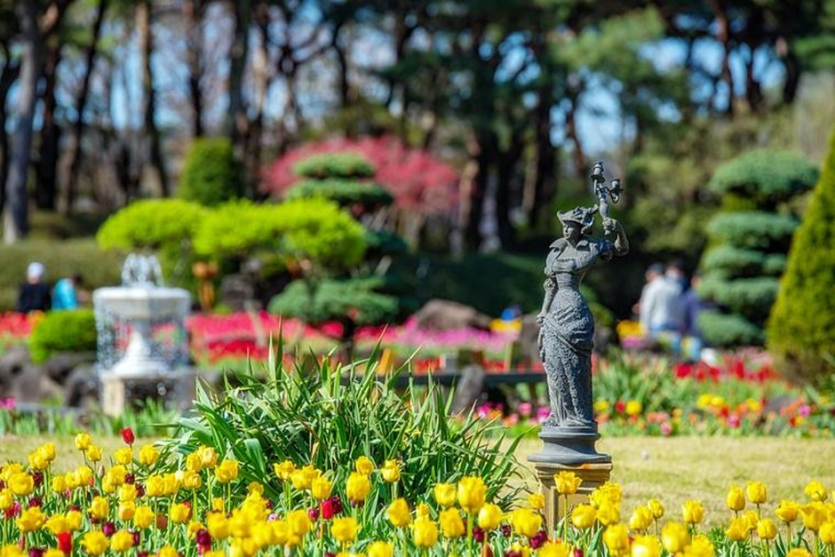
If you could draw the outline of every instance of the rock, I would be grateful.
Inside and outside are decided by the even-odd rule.
[[[536,314],[530,314],[522,317],[522,325],[519,336],[517,341],[519,346],[519,355],[518,357],[521,367],[531,368],[534,363],[540,362],[540,357],[538,343],[538,338],[540,327],[536,320]]]
[[[219,299],[219,303],[227,307],[234,312],[244,311],[249,303],[254,297],[255,289],[251,279],[248,275],[240,274],[232,274],[224,277],[221,281]]]
[[[12,382],[11,395],[18,403],[41,403],[49,399],[61,399],[63,395],[63,391],[60,386],[47,375],[43,367],[29,364],[25,367],[22,373],[15,377]]]
[[[91,364],[95,362],[96,357],[95,353],[84,353],[63,352],[52,355],[43,365],[48,376],[53,380],[61,384],[63,384],[72,371],[77,367],[83,364]]]
[[[0,358],[0,392],[7,392],[11,385],[14,376],[20,373],[26,365],[31,363],[29,351],[25,345],[19,345],[9,348]]]
[[[460,377],[457,382],[455,388],[452,405],[452,412],[456,414],[469,411],[479,400],[484,389],[484,381],[486,374],[485,370],[479,365],[472,364],[464,367],[460,373]]]
[[[68,376],[64,384],[64,405],[71,407],[83,407],[87,405],[87,402],[97,400],[99,396],[99,382],[98,375],[93,365],[80,365],[73,369]]]
[[[440,331],[470,327],[488,330],[490,326],[490,317],[480,313],[473,308],[453,301],[435,299],[428,302],[416,313],[415,317],[420,328]]]

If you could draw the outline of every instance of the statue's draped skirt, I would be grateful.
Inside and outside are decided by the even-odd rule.
[[[593,344],[594,324],[592,314],[579,292],[579,277],[568,273],[556,275],[557,290],[543,325],[541,355],[548,378],[552,417],[550,425],[569,426],[593,426],[592,381],[591,358]]]

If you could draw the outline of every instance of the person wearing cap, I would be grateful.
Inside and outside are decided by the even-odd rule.
[[[655,339],[662,337],[669,339],[674,352],[678,352],[684,324],[684,312],[681,298],[682,292],[679,282],[674,278],[667,276],[663,265],[659,264],[652,264],[648,269],[645,276],[647,281],[642,293],[639,305],[641,325],[651,338]]]
[[[27,269],[26,282],[20,286],[18,300],[16,306],[16,311],[23,313],[27,313],[35,311],[46,311],[51,309],[51,297],[49,285],[44,282],[45,267],[40,262],[31,262]]]

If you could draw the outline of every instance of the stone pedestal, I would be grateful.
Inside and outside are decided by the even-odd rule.
[[[574,428],[568,427],[559,427],[544,425],[539,437],[544,441],[543,451],[530,456],[528,460],[533,463],[540,483],[541,492],[545,498],[545,508],[546,522],[549,534],[553,533],[555,525],[562,519],[569,510],[579,503],[587,502],[591,492],[610,479],[613,466],[610,456],[596,452],[594,445],[600,436],[595,427]],[[568,497],[568,507],[565,506],[565,498],[556,492],[554,476],[563,471],[572,472],[583,480],[576,494]]]
[[[133,400],[151,398],[162,399],[179,409],[185,409],[190,407],[195,397],[196,381],[196,373],[192,368],[171,373],[159,374],[121,374],[105,373],[101,375],[101,382],[102,394],[101,399],[103,412],[109,416],[117,416],[123,414]]]

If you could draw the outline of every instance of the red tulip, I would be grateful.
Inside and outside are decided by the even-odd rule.
[[[130,427],[125,427],[127,428],[122,429],[121,433],[123,441],[130,446],[134,443],[135,439],[134,433]]]
[[[72,552],[72,536],[70,532],[62,532],[57,534],[57,541],[58,549],[62,551],[66,555],[70,555]]]

